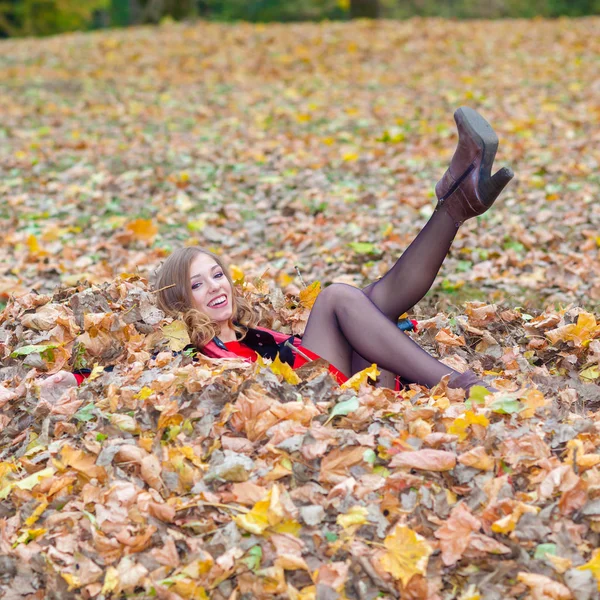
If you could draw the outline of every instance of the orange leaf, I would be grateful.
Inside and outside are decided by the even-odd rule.
[[[137,220],[130,222],[126,225],[126,229],[133,234],[134,238],[143,241],[152,241],[158,232],[158,229],[151,220],[141,219],[137,219]]]

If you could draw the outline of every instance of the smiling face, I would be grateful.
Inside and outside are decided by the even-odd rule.
[[[190,278],[191,294],[194,307],[208,316],[217,323],[226,323],[233,315],[233,294],[231,285],[223,270],[213,258],[206,254],[198,253],[190,264]]]

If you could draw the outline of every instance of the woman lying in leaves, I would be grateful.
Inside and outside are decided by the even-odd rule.
[[[330,363],[330,370],[340,383],[372,363],[408,381],[432,387],[449,374],[449,387],[468,389],[480,381],[471,370],[460,374],[434,358],[396,326],[398,319],[424,296],[432,284],[460,226],[465,220],[485,213],[514,175],[510,169],[504,167],[492,176],[491,171],[499,140],[490,125],[473,109],[462,107],[454,114],[459,136],[458,145],[448,169],[435,188],[438,202],[435,212],[420,233],[384,277],[361,290],[346,284],[332,284],[319,294],[313,307],[302,339],[257,327],[257,317],[249,303],[236,292],[227,268],[219,257],[198,247],[181,248],[170,255],[160,270],[157,282],[159,307],[168,314],[183,317],[188,327],[193,345],[210,358],[241,357],[254,362],[259,355],[273,359],[278,353],[281,360],[297,368],[309,360],[321,357]],[[75,375],[62,372],[46,380],[46,385],[63,382],[75,383]]]

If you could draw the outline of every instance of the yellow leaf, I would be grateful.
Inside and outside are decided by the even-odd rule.
[[[235,265],[230,265],[230,271],[234,284],[242,284],[244,281],[245,275],[242,269],[239,267]]]
[[[130,222],[126,225],[126,229],[133,234],[134,238],[144,241],[152,241],[158,232],[158,229],[151,220],[141,219],[137,219],[137,220]]]
[[[352,162],[358,160],[359,156],[359,154],[354,152],[350,153],[345,153],[343,156],[343,160],[347,162]]]
[[[293,385],[296,385],[302,381],[289,364],[281,362],[278,354],[274,361],[270,365],[270,369],[277,375],[281,375],[285,381]]]
[[[106,595],[115,590],[115,589],[119,583],[119,574],[116,568],[110,566],[107,570],[105,576],[104,583],[101,592],[102,595]]]
[[[293,520],[286,520],[276,525],[271,528],[273,532],[281,534],[287,533],[297,537],[299,536],[302,526],[297,522]]]
[[[345,529],[355,525],[362,525],[368,522],[367,518],[368,512],[367,508],[360,506],[354,506],[349,509],[347,513],[338,515],[336,522]]]
[[[27,527],[30,527],[36,522],[46,509],[49,503],[45,500],[42,500],[38,506],[32,513],[24,522]]]
[[[594,315],[586,312],[581,312],[578,316],[577,324],[572,324],[559,327],[545,333],[553,345],[560,341],[573,341],[575,346],[586,346],[600,331],[600,327],[597,323]]]
[[[100,376],[104,371],[104,367],[96,363],[93,367],[92,371],[88,377],[86,378],[86,382],[89,382],[94,380]]]
[[[518,522],[523,514],[528,513],[537,514],[541,508],[528,505],[522,502],[518,502],[514,507],[512,513],[492,523],[491,529],[495,533],[507,534],[514,531]]]
[[[139,431],[139,427],[135,419],[129,415],[115,413],[110,416],[110,422],[117,427],[123,431],[130,433],[135,433]]]
[[[299,524],[292,520],[286,512],[280,500],[280,486],[274,485],[267,493],[264,498],[258,501],[248,513],[236,516],[234,520],[239,527],[257,535],[262,535],[267,528],[272,528],[273,531],[298,535],[300,526]]]
[[[40,250],[39,244],[36,237],[33,234],[29,235],[27,239],[27,243],[30,254],[38,254]]]
[[[522,402],[525,406],[525,408],[519,412],[519,418],[528,419],[533,417],[537,408],[542,407],[546,405],[546,401],[543,394],[539,390],[529,389],[521,399]]]
[[[345,11],[349,11],[350,7],[350,0],[337,0],[337,3],[338,7]]]
[[[22,533],[17,539],[13,547],[17,545],[22,543],[26,544],[33,540],[38,538],[45,534],[49,530],[42,528],[36,529],[29,529]]]
[[[54,468],[49,467],[28,476],[19,481],[13,482],[8,485],[0,491],[0,500],[6,498],[10,492],[12,488],[22,489],[31,491],[34,487],[40,483],[41,479],[53,476],[54,474]]]
[[[489,425],[489,420],[484,415],[476,414],[472,411],[467,411],[463,414],[456,418],[448,428],[448,433],[458,435],[460,441],[464,441],[467,437],[467,429],[472,425],[479,425],[485,428]]]
[[[350,389],[359,390],[362,384],[366,382],[368,378],[374,380],[379,376],[379,372],[375,363],[372,364],[372,365],[355,374],[349,379],[340,386],[343,390]]]
[[[425,575],[430,554],[432,553],[432,549],[424,538],[405,525],[397,524],[393,532],[385,538],[384,544],[388,551],[380,559],[380,563],[383,569],[391,574],[394,578],[402,581],[403,586],[406,586],[413,576],[417,574]]]
[[[152,389],[146,386],[143,386],[138,393],[134,395],[134,398],[144,401],[152,395],[153,391]]]
[[[258,535],[262,535],[265,530],[271,525],[277,525],[282,519],[277,516],[276,512],[271,513],[270,509],[273,501],[274,490],[278,490],[275,485],[266,495],[262,500],[258,501],[248,513],[236,516],[234,519],[237,525],[245,530]]]
[[[596,549],[593,553],[591,558],[588,562],[576,568],[579,570],[590,570],[593,574],[597,581],[598,590],[600,591],[600,549]]]
[[[171,324],[163,326],[161,329],[166,338],[169,340],[169,348],[173,351],[178,352],[182,350],[191,343],[185,323],[179,320],[175,320]]]
[[[68,591],[72,591],[73,589],[81,587],[81,583],[79,578],[76,576],[69,573],[63,573],[65,572],[61,573],[60,573],[63,578],[68,584]]]
[[[299,295],[300,304],[304,307],[310,309],[312,308],[315,302],[317,297],[321,290],[321,286],[319,281],[315,281],[309,286],[301,291]]]
[[[316,600],[317,597],[316,592],[316,586],[312,585],[306,587],[299,591],[298,595],[296,600]]]
[[[593,366],[583,370],[579,373],[580,377],[585,381],[592,382],[600,377],[600,369],[597,364]]]

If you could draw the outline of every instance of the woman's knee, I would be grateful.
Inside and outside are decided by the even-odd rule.
[[[316,307],[319,302],[321,305],[326,304],[333,308],[343,306],[347,302],[354,298],[355,300],[357,294],[362,294],[362,291],[350,285],[341,283],[334,283],[321,291],[317,297],[315,304]]]

